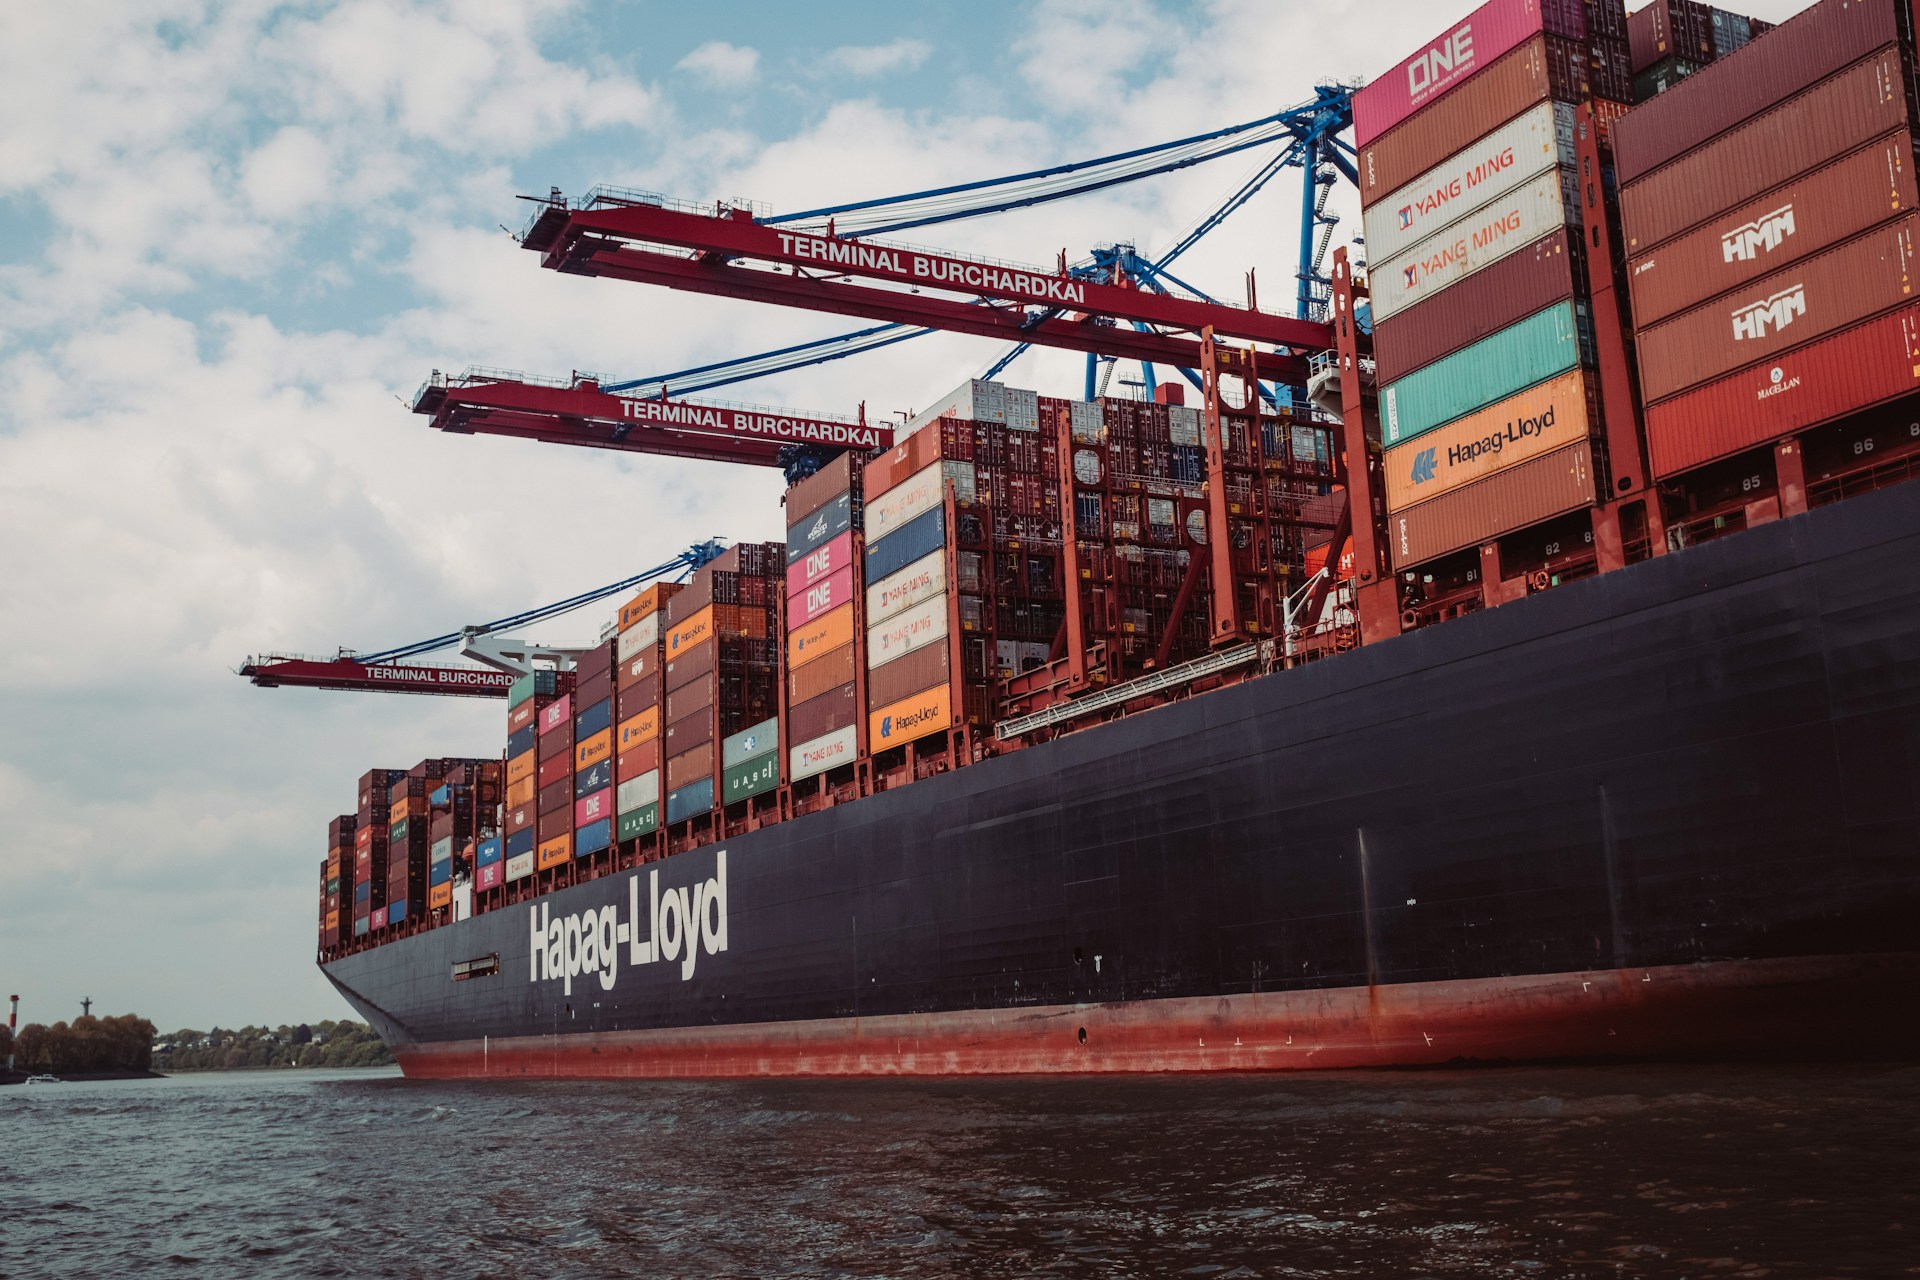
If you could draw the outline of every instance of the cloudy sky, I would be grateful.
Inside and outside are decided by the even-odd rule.
[[[565,0],[9,0],[0,7],[0,626],[11,648],[0,674],[0,981],[34,1021],[73,1016],[81,996],[173,1026],[309,1020],[347,1012],[313,966],[316,879],[328,818],[353,806],[355,778],[368,767],[501,750],[503,707],[489,702],[251,688],[231,672],[248,653],[384,647],[576,593],[661,561],[700,537],[778,537],[777,477],[767,473],[432,434],[404,406],[428,371],[482,364],[562,376],[574,368],[639,377],[855,328],[845,320],[547,273],[505,233],[527,215],[515,194],[614,183],[692,199],[746,197],[789,210],[1014,172],[1252,119],[1308,97],[1315,81],[1375,75],[1471,6],[1464,0],[1111,0],[570,3]],[[919,233],[918,239],[1027,263],[1119,239],[1164,248],[1250,171],[1244,156],[1080,202]],[[730,398],[835,412],[889,413],[929,403],[1001,354],[986,340],[941,336],[730,390]],[[1291,296],[1296,177],[1286,178],[1184,261],[1183,276],[1235,298],[1253,268],[1268,306]],[[1078,393],[1079,359],[1029,355],[1006,378],[1049,393]],[[544,629],[551,642],[592,637],[599,612]],[[1753,0],[1750,12],[1785,17],[1798,0]]]

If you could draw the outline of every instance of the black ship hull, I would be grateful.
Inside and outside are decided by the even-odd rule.
[[[1264,1069],[1621,1055],[1912,1052],[1916,1034],[1900,1011],[1920,963],[1920,494],[1909,487],[1868,495],[1350,653],[1177,704],[325,963],[324,971],[415,1075],[625,1075]]]

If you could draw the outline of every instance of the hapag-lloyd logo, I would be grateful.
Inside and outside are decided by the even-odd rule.
[[[1722,235],[1723,264],[1753,261],[1763,252],[1771,253],[1797,231],[1793,204],[1788,204]]]
[[[661,890],[659,869],[648,872],[647,911],[643,918],[639,872],[630,876],[628,913],[623,921],[617,903],[563,917],[550,917],[545,901],[530,907],[531,933],[530,981],[561,980],[564,994],[570,996],[575,978],[597,977],[602,990],[612,991],[624,956],[627,967],[679,960],[682,981],[693,977],[700,952],[713,956],[728,949],[727,871],[725,849],[716,853],[714,875],[702,883]]]
[[[1734,341],[1759,340],[1768,336],[1770,330],[1777,332],[1791,325],[1797,316],[1805,316],[1807,304],[1803,285],[1797,284],[1778,292],[1766,299],[1734,310],[1731,314]]]

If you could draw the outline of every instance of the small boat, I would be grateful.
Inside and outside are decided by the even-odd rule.
[[[60,1083],[64,1082],[59,1077],[47,1074],[29,1076],[25,1083],[31,1085]]]

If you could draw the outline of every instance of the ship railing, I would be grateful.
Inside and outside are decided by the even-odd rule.
[[[995,738],[1001,741],[1010,741],[1042,729],[1055,726],[1122,706],[1129,702],[1183,688],[1201,679],[1263,661],[1271,654],[1271,642],[1262,642],[1220,652],[1107,688],[1081,698],[995,724]]]

